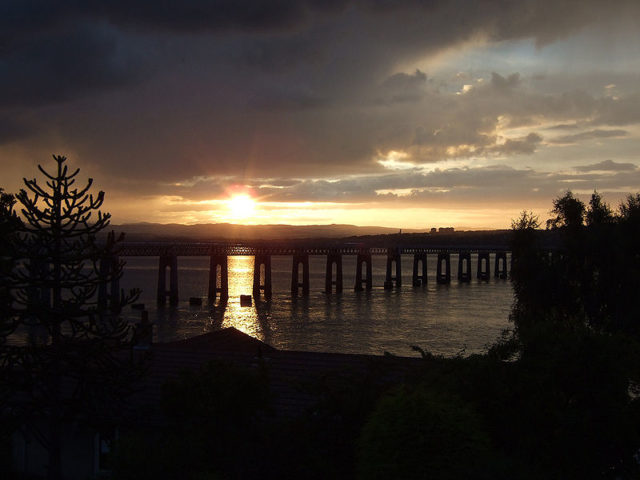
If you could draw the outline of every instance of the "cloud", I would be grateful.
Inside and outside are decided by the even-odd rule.
[[[621,137],[628,135],[627,131],[618,129],[614,130],[609,130],[596,129],[587,131],[576,134],[556,137],[549,140],[549,143],[560,144],[568,144],[580,142],[586,140]]]
[[[506,155],[529,154],[534,153],[538,144],[542,141],[542,137],[533,131],[525,137],[514,139],[507,139],[504,144],[498,145],[492,148],[492,152],[500,153]]]
[[[122,51],[114,34],[107,29],[88,28],[81,25],[63,29],[59,32],[51,33],[38,33],[15,42],[8,42],[11,47],[0,52],[0,104],[3,108],[21,106],[36,106],[76,98],[92,92],[119,87],[132,83],[141,77],[141,73],[130,54]]]
[[[584,172],[603,171],[607,172],[630,171],[634,171],[638,169],[637,165],[629,163],[621,163],[610,160],[606,160],[601,162],[593,164],[588,165],[576,166],[575,170],[580,172]]]
[[[135,66],[147,62],[146,52],[136,52],[135,42],[143,42],[148,49],[171,49],[180,44],[189,49],[192,42],[212,41],[230,48],[223,59],[214,53],[208,59],[214,64],[235,58],[250,66],[276,72],[288,71],[293,65],[306,64],[321,81],[347,82],[350,75],[359,78],[386,72],[400,61],[434,53],[477,37],[487,37],[495,41],[532,38],[543,44],[586,25],[639,12],[637,2],[619,2],[616,9],[608,8],[599,1],[559,2],[533,0],[506,4],[490,2],[471,6],[463,0],[436,3],[406,2],[353,1],[283,0],[240,0],[161,2],[147,0],[102,2],[97,0],[59,2],[7,0],[0,7],[0,38],[5,47],[0,53],[0,64],[7,64],[4,86],[22,91],[29,90],[31,102],[67,99],[76,91],[80,96],[89,89],[112,89],[140,77]],[[504,78],[496,72],[491,79],[494,88],[506,91],[518,85],[518,74]],[[55,71],[60,79],[34,84],[34,79],[46,74]],[[146,66],[156,73],[161,65]]]
[[[577,124],[559,124],[548,127],[547,126],[547,130],[551,130],[570,131],[576,130],[580,128]]]
[[[46,145],[56,152],[73,153],[114,185],[127,182],[128,191],[157,195],[161,191],[195,201],[223,193],[228,181],[250,184],[277,198],[382,198],[375,191],[416,189],[416,195],[447,196],[439,190],[453,189],[416,174],[407,179],[381,177],[380,152],[406,152],[405,162],[420,165],[454,159],[476,164],[498,160],[519,168],[532,154],[537,163],[559,140],[570,141],[567,151],[595,137],[612,144],[619,136],[611,126],[640,124],[640,99],[636,83],[587,74],[545,71],[545,45],[585,28],[605,28],[618,17],[633,18],[640,8],[638,2],[623,2],[614,8],[595,1],[462,2],[299,1],[150,2],[47,1],[3,1],[0,10],[0,112],[1,144],[32,136],[17,147],[25,151]],[[532,38],[540,49],[523,55],[536,66],[530,68],[505,57],[503,64],[483,63],[489,49]],[[627,151],[582,158],[584,164],[603,158],[630,158]],[[511,175],[534,182],[527,172],[514,174],[506,171],[485,176],[485,181]],[[447,65],[459,55],[476,58],[474,65]],[[468,173],[448,171],[443,176],[466,182]],[[634,128],[626,128],[625,142],[634,140]],[[602,88],[615,82],[616,98]],[[178,179],[208,179],[177,186]],[[538,78],[536,68],[546,72],[544,82]],[[469,85],[464,95],[455,95]]]
[[[270,1],[222,0],[215,1],[193,0],[185,0],[177,3],[142,0],[129,1],[117,0],[106,2],[95,0],[52,2],[45,0],[37,0],[26,2],[19,0],[6,0],[0,10],[5,25],[11,30],[29,28],[33,30],[42,30],[60,25],[70,18],[87,21],[106,20],[113,24],[159,31],[190,32],[205,30],[225,30],[229,29],[264,30],[289,28],[304,20],[311,11],[331,11],[339,9],[345,2],[338,0],[331,1],[277,0]]]
[[[395,73],[384,80],[380,89],[384,96],[381,101],[385,102],[396,103],[415,102],[420,100],[425,93],[424,89],[427,81],[427,75],[418,69],[412,74],[408,74],[403,72]]]
[[[267,187],[257,189],[263,201],[278,201],[282,202],[305,201],[358,203],[369,202],[386,202],[425,205],[425,200],[436,201],[440,207],[448,203],[457,204],[473,202],[498,205],[502,202],[519,203],[549,201],[567,189],[592,191],[595,185],[601,191],[620,191],[640,181],[640,171],[635,166],[613,163],[605,161],[600,165],[576,167],[577,174],[562,172],[537,171],[529,168],[515,168],[503,165],[494,165],[485,167],[436,169],[430,172],[408,171],[390,174],[362,176],[334,181],[318,180],[304,180],[285,188],[275,189]],[[595,170],[608,170],[607,174],[589,175]]]
[[[628,125],[640,122],[640,94],[635,93],[620,97],[605,97],[599,100],[598,103],[595,117],[591,123],[594,125]]]
[[[520,73],[514,73],[505,78],[496,72],[492,72],[491,81],[491,86],[499,92],[504,93],[510,93],[512,90],[520,85]]]

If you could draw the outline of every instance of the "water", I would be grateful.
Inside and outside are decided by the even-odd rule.
[[[207,299],[209,258],[205,257],[179,257],[179,286],[180,302],[177,307],[156,307],[158,257],[127,257],[121,288],[141,287],[143,291],[139,302],[144,303],[155,326],[155,341],[168,341],[186,338],[232,326],[279,349],[374,354],[380,355],[386,351],[398,355],[416,355],[410,348],[415,345],[437,354],[454,355],[464,349],[467,354],[481,352],[498,337],[502,329],[509,327],[508,317],[513,299],[512,287],[508,281],[492,278],[487,283],[474,280],[468,284],[458,283],[454,276],[457,271],[457,257],[452,255],[452,281],[450,285],[437,285],[435,279],[435,257],[430,255],[427,287],[411,287],[412,256],[402,256],[403,288],[391,291],[382,289],[385,275],[386,257],[373,257],[373,290],[369,292],[353,292],[356,256],[343,256],[344,292],[340,295],[324,295],[326,256],[310,256],[310,296],[291,297],[290,288],[292,258],[287,256],[272,256],[273,297],[270,302],[254,300],[251,307],[241,307],[240,294],[252,294],[253,276],[253,257],[229,256],[229,299],[226,306],[209,305]],[[203,297],[203,306],[189,306],[189,297]],[[133,321],[139,319],[139,313],[127,307],[125,315]],[[478,261],[474,255],[472,262],[474,269]]]

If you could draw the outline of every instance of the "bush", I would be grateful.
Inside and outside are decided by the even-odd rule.
[[[453,395],[442,393],[419,386],[413,389],[405,386],[382,398],[362,430],[359,446],[358,477],[363,479],[412,478],[447,479],[472,478],[491,478],[492,453],[489,440],[479,417],[468,404]]]
[[[146,431],[136,431],[123,436],[116,447],[114,458],[113,477],[120,480],[165,479],[196,480],[220,478],[251,478],[256,467],[261,441],[261,417],[269,408],[268,384],[264,370],[257,372],[221,362],[210,362],[197,371],[187,371],[166,383],[163,390],[162,406],[168,422],[168,427]]]

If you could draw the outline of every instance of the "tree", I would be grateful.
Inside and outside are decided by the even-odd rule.
[[[13,207],[16,201],[13,195],[4,192],[4,189],[0,188],[0,279],[4,280],[12,269],[15,263],[13,253],[11,248],[12,240],[21,224],[20,220],[16,215]],[[11,303],[11,296],[7,282],[0,280],[0,342],[13,330],[13,326],[10,321],[9,317],[6,313],[10,307]]]
[[[530,211],[523,210],[519,218],[515,220],[512,220],[511,226],[513,231],[532,231],[538,229],[540,226],[539,217],[535,215]]]
[[[106,301],[107,287],[121,276],[123,264],[115,260],[116,247],[122,237],[116,240],[113,232],[99,242],[96,236],[109,226],[110,216],[99,211],[105,196],[101,190],[95,198],[89,191],[93,183],[91,178],[83,188],[75,188],[79,168],[70,174],[64,156],[53,156],[57,169],[51,174],[39,165],[40,172],[45,176],[46,187],[41,187],[36,179],[23,179],[26,187],[16,195],[24,219],[15,236],[8,246],[18,260],[2,278],[2,285],[9,293],[10,299],[2,313],[4,322],[13,326],[6,334],[12,341],[3,343],[0,349],[0,379],[7,391],[3,404],[3,420],[26,429],[47,449],[49,456],[49,479],[61,478],[61,435],[64,422],[95,422],[109,417],[120,411],[123,399],[139,372],[131,356],[132,336],[130,327],[118,314],[123,306],[135,301],[139,292],[110,292],[110,302]]]
[[[601,195],[596,191],[594,191],[589,202],[589,207],[586,212],[586,222],[587,226],[595,226],[609,224],[613,223],[614,219],[613,213],[609,205],[603,201]]]
[[[554,218],[547,220],[547,228],[556,229],[554,228],[566,227],[574,229],[582,226],[585,214],[585,207],[584,203],[575,197],[571,191],[567,191],[563,196],[558,198],[553,201],[553,208],[551,212],[556,216]]]
[[[629,394],[630,386],[637,385],[640,372],[637,341],[640,337],[640,306],[636,300],[640,286],[640,258],[637,241],[640,230],[640,196],[630,196],[620,209],[621,215],[617,218],[596,191],[592,196],[588,209],[568,191],[553,202],[555,217],[546,223],[553,231],[543,232],[549,241],[547,249],[532,235],[525,219],[513,222],[512,250],[514,261],[511,273],[515,297],[511,318],[514,323],[514,335],[495,352],[516,361],[511,364],[515,371],[508,381],[512,397],[505,402],[505,414],[522,441],[520,450],[537,465],[563,478],[591,478],[594,472],[609,471],[618,478],[636,478],[638,470],[633,456],[637,450],[638,432],[634,424],[630,429],[628,424],[639,416],[640,402]],[[625,468],[634,473],[622,477]],[[509,405],[516,408],[509,414]]]
[[[619,207],[620,217],[623,220],[639,222],[640,220],[640,193],[633,195],[628,195],[625,202],[621,203]]]

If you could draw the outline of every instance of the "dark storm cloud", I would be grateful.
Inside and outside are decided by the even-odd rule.
[[[81,96],[87,89],[116,87],[139,76],[133,65],[141,54],[132,55],[124,69],[114,50],[119,30],[169,36],[177,34],[241,32],[249,34],[244,43],[245,59],[248,64],[280,70],[299,60],[314,61],[324,51],[333,64],[333,82],[345,82],[334,74],[370,69],[382,61],[384,65],[412,55],[429,52],[467,39],[484,32],[497,40],[533,37],[541,42],[598,19],[602,21],[614,13],[599,1],[553,2],[530,1],[526,2],[403,2],[380,6],[378,2],[274,0],[250,1],[227,0],[221,1],[187,0],[181,2],[76,0],[59,2],[10,0],[0,5],[0,63],[3,67],[3,86],[17,93],[11,101],[36,103],[69,98],[74,91]],[[496,88],[509,88],[519,81],[517,76],[505,78],[495,73],[492,81]],[[47,85],[44,79],[55,65],[58,77]],[[336,21],[325,27],[316,26],[325,17]],[[635,2],[621,2],[616,10],[621,11],[629,4],[632,9]],[[280,37],[271,36],[268,32],[278,32]],[[377,37],[385,40],[374,45]],[[396,83],[401,83],[403,78],[395,78]]]
[[[0,6],[0,107],[15,105],[38,105],[75,98],[93,91],[113,89],[140,80],[144,75],[145,53],[137,50],[137,46],[117,29],[149,30],[163,33],[192,33],[200,31],[283,29],[295,25],[306,17],[309,11],[322,10],[333,11],[341,2],[308,2],[275,0],[260,2],[224,1],[212,2],[196,0],[172,3],[145,1],[60,1],[4,1]],[[156,71],[159,66],[146,66]],[[288,45],[291,51],[299,47]]]
[[[80,26],[72,29],[65,29],[53,35],[36,34],[23,39],[7,51],[0,52],[0,106],[7,107],[40,105],[56,101],[71,99],[89,92],[124,85],[133,80],[137,75],[131,59],[126,55],[121,56],[115,38],[107,31]]]
[[[113,0],[105,2],[98,0],[71,0],[55,2],[48,0],[7,0],[0,6],[1,24],[6,32],[28,29],[33,30],[42,30],[64,24],[69,18],[95,20],[105,19],[115,24],[139,28],[183,32],[190,32],[203,30],[244,29],[254,30],[287,28],[304,20],[309,11],[337,11],[345,2],[338,0],[307,1],[297,0],[254,0],[250,1],[236,0],[185,0],[178,2],[161,2],[150,0]]]
[[[635,97],[608,99],[576,89],[545,95],[531,90],[525,73],[496,72],[464,94],[459,84],[432,85],[431,72],[399,67],[477,38],[496,40],[534,38],[540,45],[597,21],[603,23],[617,15],[633,16],[640,7],[637,2],[620,2],[615,9],[598,1],[417,2],[229,1],[220,2],[84,1],[52,2],[43,0],[2,2],[0,12],[0,113],[11,105],[50,115],[52,126],[43,119],[39,128],[51,130],[51,139],[100,165],[113,179],[125,174],[168,186],[175,180],[228,175],[252,183],[257,179],[289,175],[301,178],[323,178],[381,171],[375,160],[391,150],[407,151],[411,162],[434,162],[453,157],[530,154],[542,147],[535,126],[540,117],[567,124],[578,121],[590,128],[639,122]],[[187,196],[190,188],[200,199],[224,187],[190,182],[188,186],[169,186],[164,190]],[[530,127],[509,138],[499,138],[498,127],[501,117],[509,117],[511,126]],[[315,195],[336,190],[336,184],[306,184]],[[360,193],[358,184],[346,184]]]

